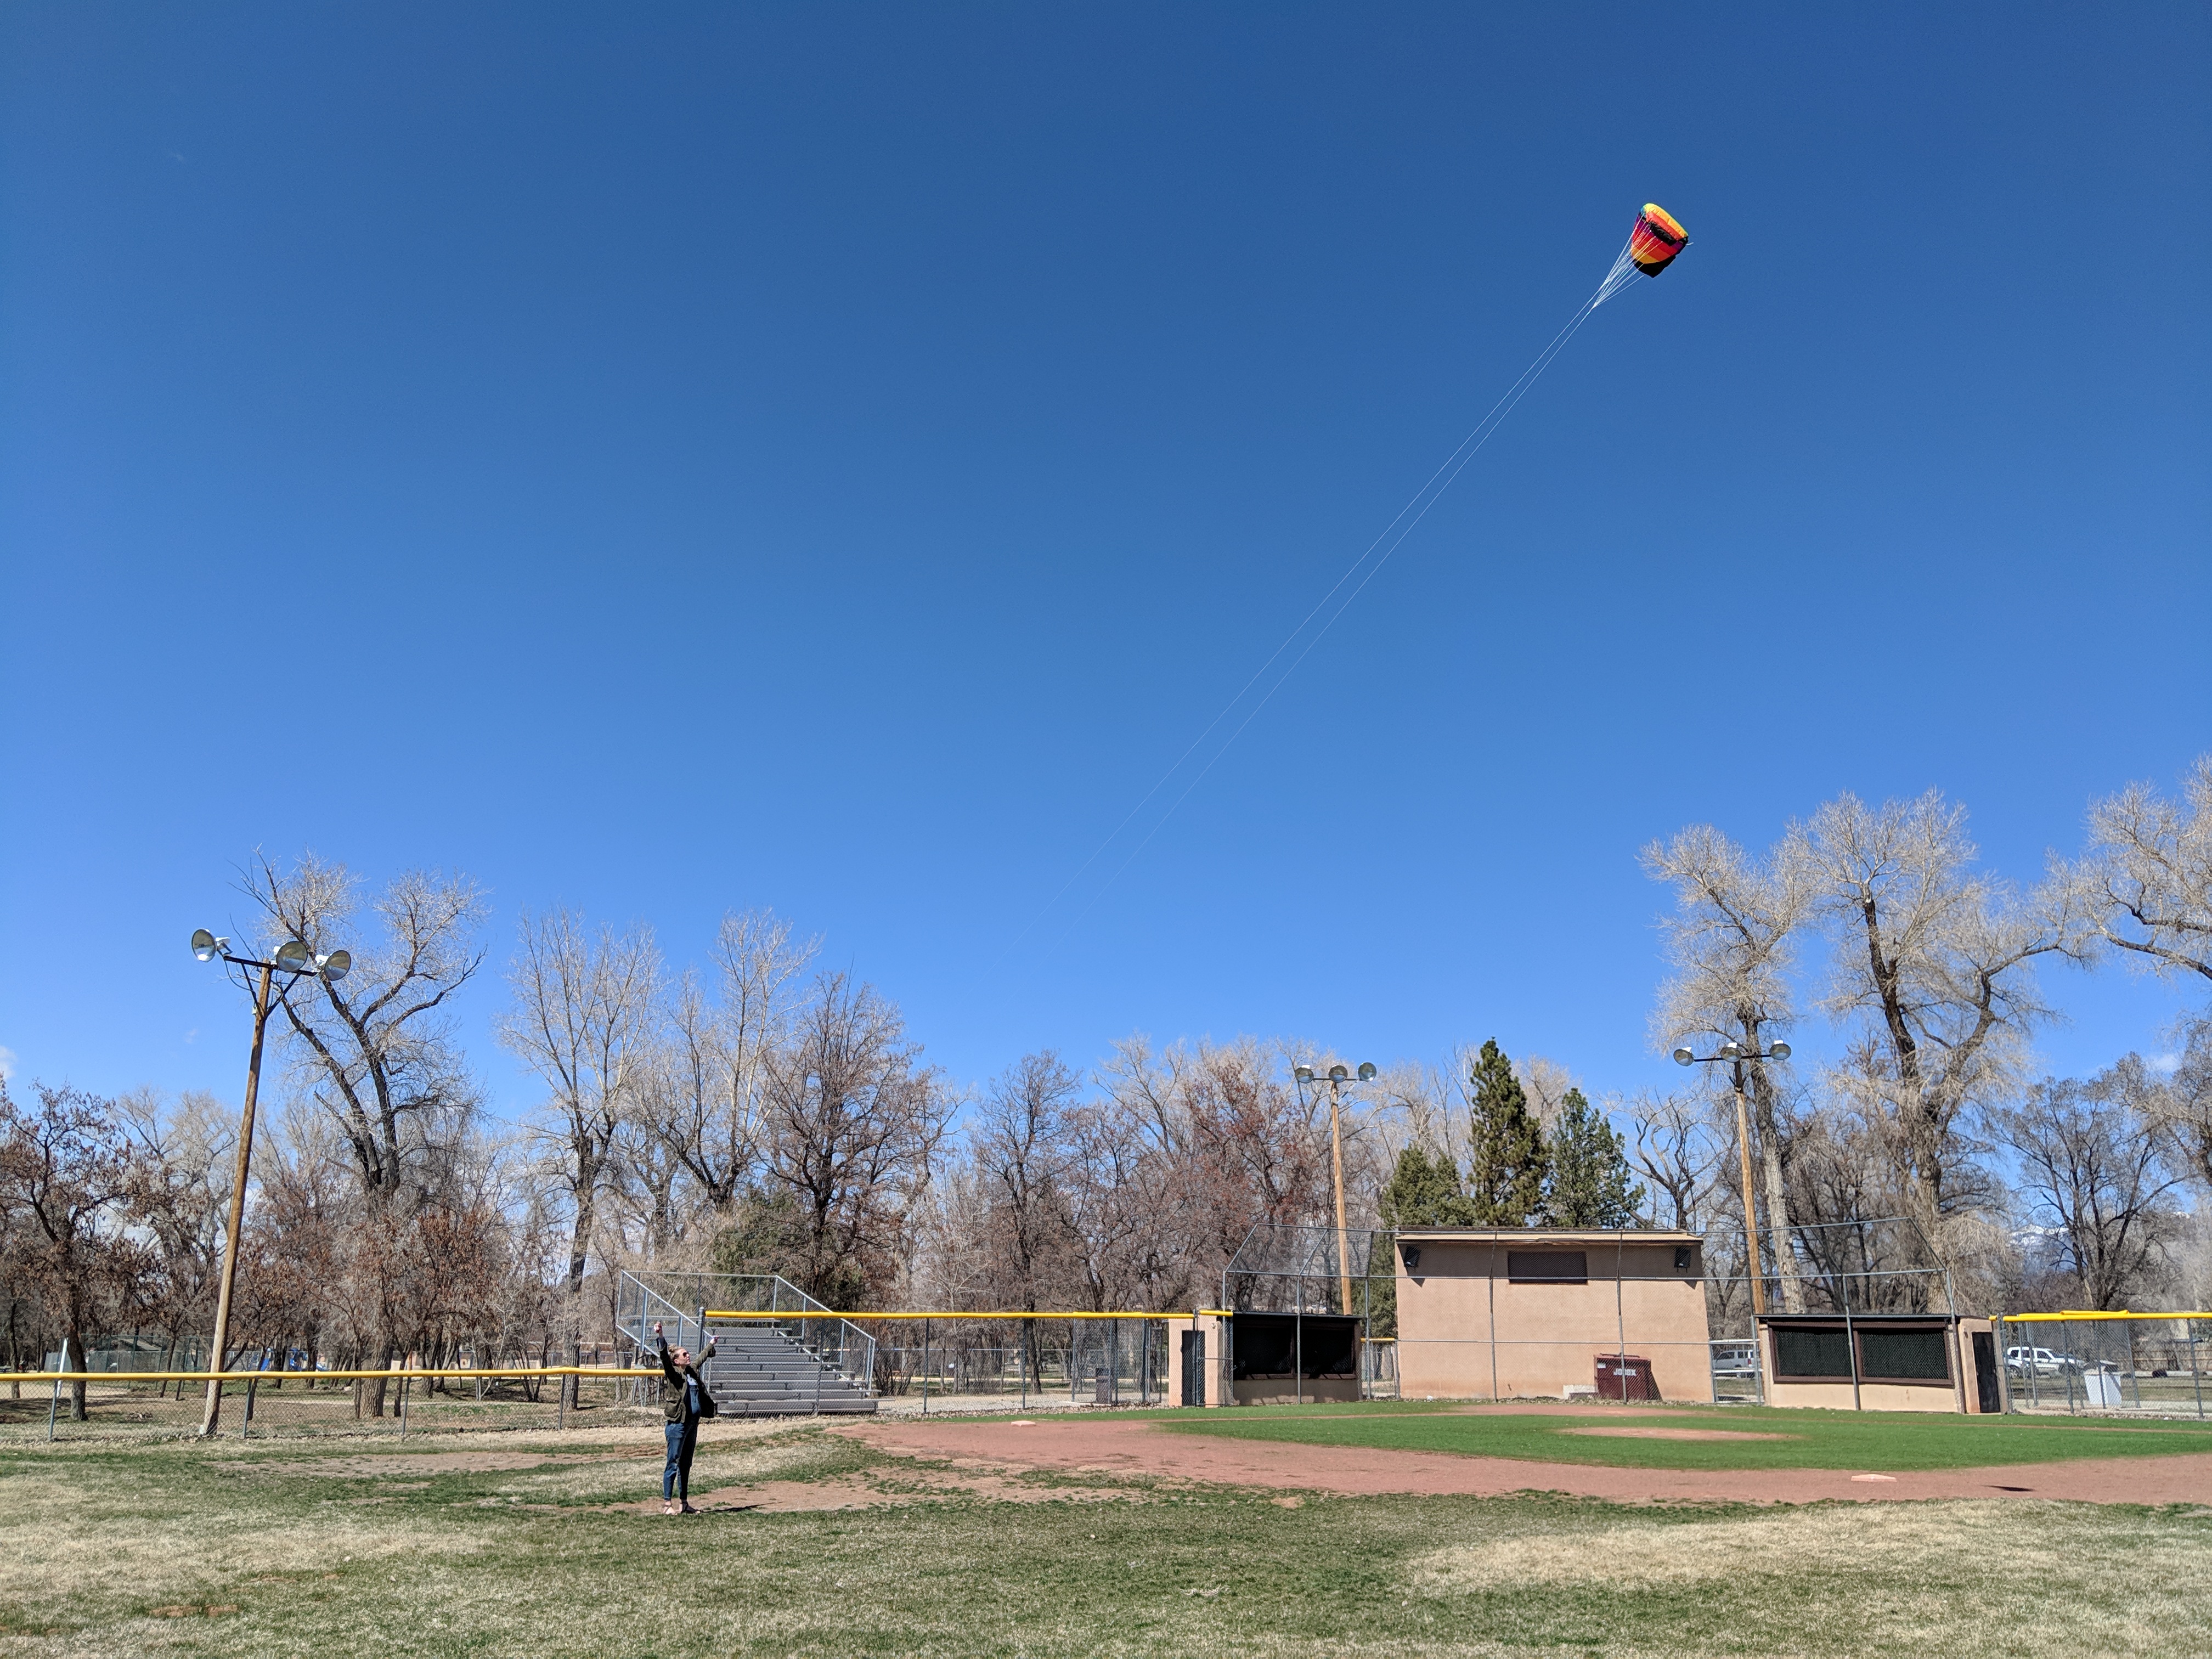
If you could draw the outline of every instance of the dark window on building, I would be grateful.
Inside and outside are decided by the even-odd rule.
[[[1945,1334],[1941,1328],[1914,1329],[1862,1328],[1859,1333],[1862,1378],[1877,1380],[1948,1382],[1950,1376]]]
[[[1839,1324],[1832,1328],[1778,1326],[1773,1327],[1776,1372],[1778,1380],[1849,1380],[1851,1375],[1850,1355],[1847,1334]]]
[[[1300,1320],[1286,1314],[1240,1313],[1231,1322],[1231,1345],[1232,1380],[1270,1378],[1291,1379],[1300,1374],[1309,1380],[1356,1377],[1359,1320],[1339,1315],[1309,1316]]]
[[[1588,1281],[1586,1253],[1580,1250],[1508,1251],[1509,1282],[1520,1283],[1582,1284]]]

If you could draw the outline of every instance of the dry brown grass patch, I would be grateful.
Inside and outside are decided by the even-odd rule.
[[[1937,1565],[2051,1586],[2092,1580],[2109,1588],[2112,1566],[2104,1550],[2083,1552],[2068,1505],[1988,1502],[1808,1506],[1745,1517],[1589,1532],[1542,1532],[1428,1551],[1413,1559],[1410,1581],[1417,1591],[1434,1595],[1536,1584],[1633,1589],[1735,1582],[1753,1576],[1788,1579],[1839,1571],[1895,1583],[1910,1583]],[[2145,1533],[2124,1551],[2129,1573],[2148,1583],[2200,1577],[2209,1563],[2203,1540]]]

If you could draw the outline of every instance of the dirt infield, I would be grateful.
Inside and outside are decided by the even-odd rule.
[[[1899,1474],[1875,1480],[1844,1470],[1708,1471],[1624,1468],[1436,1453],[1372,1449],[1174,1433],[1152,1421],[1087,1415],[1016,1423],[1002,1418],[964,1420],[878,1419],[837,1428],[877,1449],[974,1471],[1048,1469],[1358,1495],[1400,1494],[1493,1496],[1541,1490],[1623,1502],[1715,1501],[1790,1504],[1844,1499],[1860,1501],[2007,1498],[2156,1505],[2212,1502],[2212,1455],[2097,1460]]]

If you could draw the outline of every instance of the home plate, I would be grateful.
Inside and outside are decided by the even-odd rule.
[[[1865,1474],[1849,1477],[1854,1482],[1872,1483],[1895,1483],[1896,1477],[1875,1474]]]

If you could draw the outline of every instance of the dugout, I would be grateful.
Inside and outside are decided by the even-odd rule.
[[[1239,1311],[1231,1321],[1230,1351],[1231,1396],[1237,1405],[1358,1401],[1362,1396],[1358,1362],[1363,1322],[1358,1316],[1329,1313]]]
[[[1991,1320],[1946,1313],[1769,1313],[1754,1316],[1769,1401],[1773,1406],[1847,1409],[1994,1413],[2003,1410],[2003,1379]]]
[[[1714,1399],[1702,1237],[1682,1231],[1435,1228],[1400,1230],[1395,1235],[1398,1391],[1405,1398],[1611,1397],[1701,1401]]]
[[[1365,1321],[1358,1316],[1324,1311],[1211,1310],[1166,1319],[1169,1368],[1168,1401],[1179,1407],[1355,1401],[1364,1397],[1359,1359]]]

